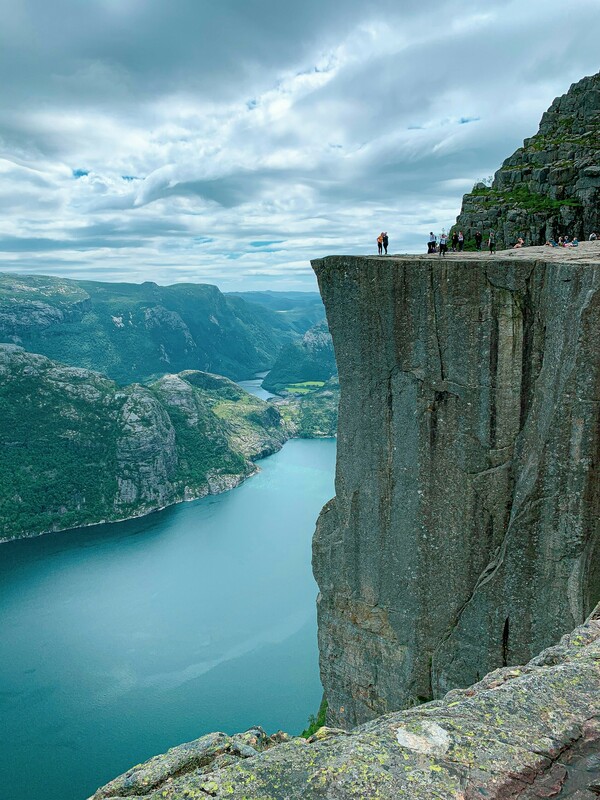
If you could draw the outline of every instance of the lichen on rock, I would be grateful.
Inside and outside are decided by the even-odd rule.
[[[307,741],[299,738],[287,740],[281,733],[269,738],[259,727],[233,738],[216,732],[139,765],[97,791],[91,800],[138,798],[146,800],[179,800],[211,797],[232,800],[368,800],[467,800],[548,797],[569,779],[569,757],[600,746],[600,605],[585,623],[551,649],[520,669],[501,668],[470,689],[449,693],[443,700],[387,715],[349,731],[326,730]],[[595,773],[592,765],[587,777],[590,784],[600,777],[600,764]]]

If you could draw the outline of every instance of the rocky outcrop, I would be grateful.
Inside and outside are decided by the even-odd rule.
[[[468,690],[455,690],[439,701],[380,718],[349,732],[322,727],[309,741],[280,734],[268,738],[259,728],[231,737],[221,733],[210,734],[136,766],[97,791],[92,800],[139,798],[146,800],[179,800],[211,797],[232,800],[396,800],[403,797],[413,800],[495,800],[544,798],[558,795],[591,800],[598,795],[587,789],[600,781],[600,764],[597,757],[600,740],[600,606],[587,622],[524,667],[499,669]]]
[[[302,438],[336,437],[338,423],[339,383],[337,376],[327,381],[320,387],[299,396],[289,396],[285,398],[272,401],[287,423],[292,436]]]
[[[288,438],[289,428],[275,408],[251,395],[226,378],[195,371],[165,376],[148,386],[134,385],[122,388],[100,374],[81,368],[67,367],[13,345],[0,345],[0,540],[138,516],[179,501],[192,499],[234,487],[256,470],[253,460],[277,451]]]
[[[337,371],[332,341],[326,323],[322,322],[308,330],[304,335],[301,341],[295,342],[283,348],[271,370],[263,381],[263,387],[275,393],[286,393],[286,387],[308,381],[315,381],[324,382],[336,375]]]
[[[320,589],[318,607],[321,674],[332,724],[347,728],[379,715],[443,696],[451,688],[468,686],[499,666],[523,663],[583,620],[600,596],[600,482],[598,476],[600,445],[600,243],[591,243],[573,251],[532,248],[485,257],[332,257],[314,262],[335,346],[341,390],[335,499],[323,509],[315,534],[313,566]]]
[[[490,230],[496,231],[499,245],[511,246],[522,236],[527,244],[537,245],[565,234],[586,239],[593,230],[600,236],[600,73],[575,83],[566,94],[556,99],[542,117],[538,134],[524,141],[523,146],[507,159],[495,174],[492,185],[477,184],[471,193],[464,196],[461,212],[454,227],[463,231],[469,241],[479,229],[486,238]]]

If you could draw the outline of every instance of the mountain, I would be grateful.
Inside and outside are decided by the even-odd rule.
[[[10,344],[0,346],[0,540],[140,515],[182,500],[230,489],[256,470],[251,460],[277,451],[288,437],[288,429],[276,408],[249,394],[226,378],[196,371],[168,374],[146,386],[135,384],[123,387],[95,371],[63,365]]]
[[[239,297],[247,302],[264,307],[279,314],[294,330],[301,334],[305,332],[311,327],[325,320],[325,310],[319,293],[314,292],[251,291],[247,292],[230,293],[226,296]]]
[[[336,375],[337,371],[333,346],[327,323],[323,321],[309,329],[300,340],[292,343],[283,348],[269,373],[263,381],[264,388],[275,393],[280,393],[285,391],[287,387],[305,382],[324,382]]]
[[[79,281],[47,277],[0,274],[0,342],[9,342],[69,365],[99,371],[121,384],[147,380],[164,373],[195,369],[222,374],[232,378],[243,379],[270,368],[282,347],[299,336],[283,315],[233,296],[225,296],[214,286],[198,284],[180,284],[163,287],[151,282],[136,284]]]
[[[317,388],[299,396],[291,396],[275,401],[274,404],[288,425],[291,435],[300,438],[336,437],[338,421],[339,383],[337,377],[333,377]]]
[[[482,231],[485,241],[490,230],[496,230],[498,246],[512,246],[521,236],[527,245],[539,245],[563,235],[585,239],[594,231],[600,236],[600,72],[572,85],[566,94],[556,99],[542,117],[538,133],[524,142],[523,146],[507,159],[496,173],[490,187],[478,182],[470,194],[466,194],[454,229],[464,230],[467,240],[472,240],[476,230]]]

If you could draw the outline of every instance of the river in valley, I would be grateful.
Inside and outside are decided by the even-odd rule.
[[[0,800],[84,800],[100,785],[135,764],[174,745],[217,729],[233,734],[258,723],[270,732],[281,729],[298,734],[321,700],[316,639],[315,585],[311,571],[311,539],[319,509],[333,494],[335,440],[292,440],[278,453],[260,462],[261,472],[230,492],[173,507],[137,520],[82,529],[0,545]]]
[[[255,374],[254,378],[244,381],[238,381],[238,385],[242,387],[246,391],[265,401],[277,396],[262,387],[262,382],[268,373],[269,372],[261,372]]]

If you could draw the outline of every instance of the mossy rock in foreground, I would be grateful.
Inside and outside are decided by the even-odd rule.
[[[135,796],[147,800],[178,800],[211,797],[233,800],[315,800],[355,798],[362,800],[462,800],[484,797],[490,800],[513,797],[524,799],[544,796],[549,778],[560,786],[567,774],[553,771],[555,760],[600,744],[600,604],[587,622],[525,666],[498,669],[469,689],[451,691],[444,699],[401,712],[392,713],[350,731],[322,728],[309,739],[287,737],[281,733],[269,738],[259,727],[233,738],[221,733],[210,734],[137,766],[97,791],[92,800]]]

